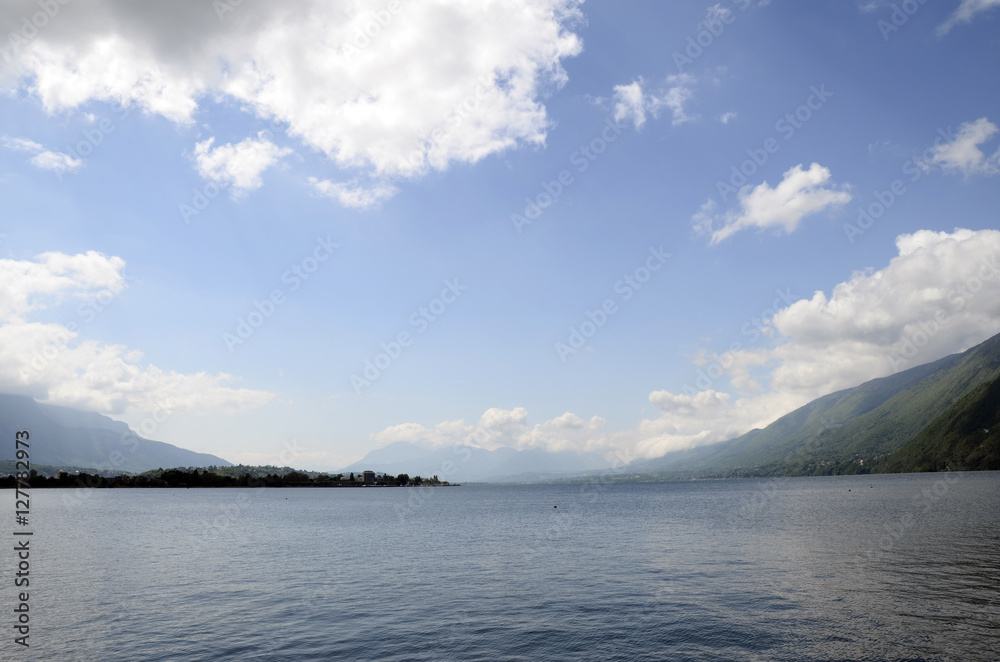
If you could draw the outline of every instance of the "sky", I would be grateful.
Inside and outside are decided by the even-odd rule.
[[[967,349],[1000,332],[1000,0],[809,2],[746,0],[719,3],[550,0],[444,0],[242,1],[9,0],[0,14],[0,391],[106,414],[152,438],[238,462],[334,471],[391,442],[583,451],[636,459],[732,438],[821,396]]]

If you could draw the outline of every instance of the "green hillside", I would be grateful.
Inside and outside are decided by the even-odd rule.
[[[881,469],[890,472],[910,472],[956,470],[1000,470],[1000,378],[989,383],[976,387],[928,425],[913,439],[889,457]]]
[[[639,471],[672,475],[791,475],[865,472],[886,466],[886,457],[900,450],[930,425],[978,389],[1000,378],[1000,339],[999,335],[962,353],[822,397],[784,416],[762,430],[753,430],[728,442],[675,453],[634,466]]]

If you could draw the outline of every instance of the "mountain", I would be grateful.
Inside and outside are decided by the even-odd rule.
[[[28,430],[30,434],[30,459],[32,463],[68,467],[83,467],[138,472],[159,468],[179,467],[232,466],[228,461],[213,455],[193,452],[162,442],[145,439],[136,435],[126,424],[96,413],[37,403],[30,397],[0,394],[0,460],[13,460],[15,455],[14,435],[17,430]]]
[[[428,449],[406,442],[396,442],[370,452],[361,460],[340,471],[346,473],[370,470],[392,474],[406,473],[410,475],[433,476],[452,482],[473,481],[519,482],[547,480],[570,473],[580,473],[606,468],[609,463],[598,453],[549,452],[538,449],[517,450],[510,448],[500,448],[492,451],[470,446],[459,446],[434,449]]]
[[[885,470],[893,472],[937,471],[963,469],[1000,470],[1000,379],[976,387],[935,419],[914,438],[886,459]]]
[[[1000,378],[1000,339],[1000,334],[964,352],[822,397],[782,417],[762,430],[754,430],[727,442],[668,454],[660,458],[632,463],[630,470],[657,473],[690,474],[717,472],[729,475],[738,470],[759,474],[849,473],[864,470],[865,466],[881,469],[888,466],[886,458],[919,438],[928,452],[942,444],[959,444],[955,439],[943,437],[968,407],[983,406],[978,398],[988,398],[991,391],[988,385]],[[987,415],[971,414],[970,421],[989,420]],[[941,418],[954,407],[949,417]]]

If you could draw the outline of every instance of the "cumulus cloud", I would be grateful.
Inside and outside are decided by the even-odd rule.
[[[569,412],[539,424],[529,425],[527,409],[520,407],[509,410],[496,408],[488,409],[475,424],[466,424],[463,420],[442,422],[430,428],[413,422],[389,427],[372,436],[372,441],[379,445],[402,441],[433,448],[456,445],[466,445],[492,450],[503,447],[510,447],[518,449],[540,449],[552,452],[570,451],[589,452],[608,449],[608,441],[603,432],[606,421],[596,415],[588,420]]]
[[[170,411],[236,412],[266,404],[273,397],[272,393],[232,387],[235,377],[225,374],[187,374],[164,370],[142,362],[142,352],[119,345],[104,344],[84,336],[82,331],[95,311],[102,310],[128,287],[124,261],[118,257],[92,252],[73,255],[53,252],[43,254],[32,260],[0,259],[0,392],[22,393],[50,403],[115,414],[126,412]],[[32,320],[33,315],[68,301],[77,302],[75,320],[64,325]]]
[[[960,5],[947,21],[937,28],[937,34],[942,35],[946,34],[954,27],[959,24],[971,22],[974,16],[989,9],[1000,6],[1000,0],[962,0]]]
[[[93,251],[84,254],[68,255],[56,252],[45,253],[37,256],[36,261],[0,259],[0,323],[24,321],[27,314],[69,298],[81,299],[103,289],[118,294],[125,286],[125,262],[119,257],[108,257]]]
[[[4,136],[0,138],[0,143],[6,148],[14,151],[27,152],[35,155],[28,161],[36,167],[54,172],[59,175],[69,172],[75,172],[83,166],[83,161],[64,153],[49,150],[39,143],[23,138],[12,138]]]
[[[772,188],[766,181],[755,187],[745,186],[738,193],[739,207],[720,215],[715,213],[716,203],[710,199],[692,219],[698,232],[711,234],[710,244],[715,245],[739,231],[754,227],[762,229],[779,228],[788,233],[793,232],[803,218],[846,203],[852,196],[842,187],[833,186],[830,170],[813,162],[807,171],[799,164],[784,173],[782,181]]]
[[[68,4],[33,37],[19,44],[4,67],[6,87],[33,93],[49,113],[65,112],[96,100],[136,106],[180,124],[191,124],[210,103],[226,103],[284,130],[309,149],[323,153],[338,169],[355,169],[363,176],[412,177],[456,163],[470,163],[522,144],[543,145],[550,122],[541,99],[568,80],[562,62],[582,51],[582,43],[571,27],[580,17],[579,0],[432,0],[422,3],[401,3],[391,12],[383,0],[291,0],[280,3],[242,3],[218,14],[216,4],[195,0],[136,4],[127,0],[99,0]],[[18,31],[23,16],[38,10],[33,0],[13,0],[0,6],[0,32]]]
[[[643,89],[645,83],[641,77],[629,84],[615,86],[613,90],[614,110],[614,118],[616,122],[630,121],[637,130],[645,124],[648,112],[657,120],[664,109],[670,110],[673,127],[696,118],[687,114],[685,106],[693,97],[692,86],[698,81],[690,74],[684,73],[669,76],[661,88],[654,91],[648,91]]]
[[[933,148],[932,163],[939,165],[946,170],[958,170],[967,176],[978,174],[985,175],[994,175],[1000,172],[1000,148],[988,157],[979,147],[989,141],[1000,129],[993,123],[984,117],[972,122],[967,122],[960,125],[955,141],[938,145]]]
[[[287,148],[279,148],[266,138],[263,132],[257,139],[247,138],[235,145],[227,144],[213,148],[214,137],[196,143],[194,155],[197,170],[202,177],[217,184],[221,187],[232,186],[232,197],[239,197],[252,190],[259,188],[262,184],[261,173],[291,151]]]

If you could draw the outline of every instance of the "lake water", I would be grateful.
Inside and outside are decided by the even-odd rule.
[[[15,555],[10,530],[0,555],[1,659],[61,661],[220,660],[964,660],[1000,658],[1000,473],[542,486],[466,486],[449,488],[96,490],[79,498],[69,490],[31,492],[30,649],[13,644]],[[13,520],[13,492],[3,499]]]

